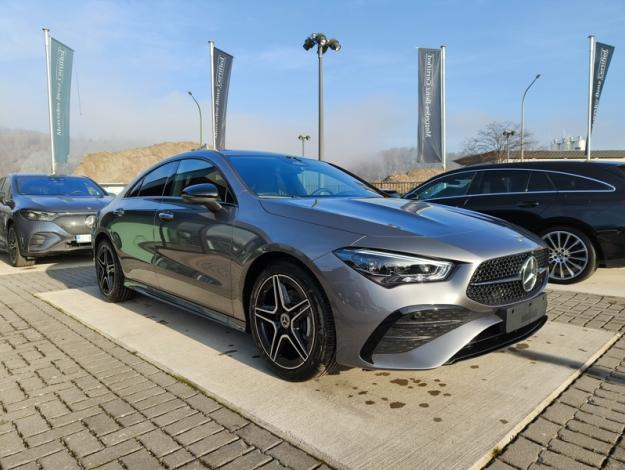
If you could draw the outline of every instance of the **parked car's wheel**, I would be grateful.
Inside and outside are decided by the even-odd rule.
[[[34,265],[35,261],[34,259],[28,259],[22,255],[20,245],[19,245],[17,232],[14,226],[12,225],[8,228],[7,237],[7,249],[12,266],[17,267],[25,267]]]
[[[541,236],[550,249],[549,262],[549,281],[554,283],[569,284],[580,282],[592,275],[597,268],[597,255],[594,245],[587,235],[581,231],[572,227],[562,226],[555,226],[544,231]]]
[[[114,249],[108,240],[102,240],[97,244],[95,255],[95,263],[96,273],[99,289],[102,294],[107,301],[116,303],[125,301],[129,299],[134,295],[134,291],[124,286],[124,275],[118,258]]]
[[[280,262],[266,268],[257,278],[250,297],[249,308],[250,329],[257,347],[277,375],[284,379],[292,381],[303,381],[322,374],[334,366],[335,350],[335,331],[332,313],[326,297],[314,278],[306,271],[293,263]]]

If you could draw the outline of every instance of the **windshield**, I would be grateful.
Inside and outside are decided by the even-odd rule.
[[[24,195],[37,196],[61,196],[84,197],[103,197],[104,193],[96,184],[87,178],[82,177],[30,176],[25,175],[16,177],[16,187],[17,193]]]
[[[346,172],[327,163],[317,161],[304,158],[272,156],[233,156],[230,160],[235,169],[251,190],[262,197],[383,197],[380,193]]]

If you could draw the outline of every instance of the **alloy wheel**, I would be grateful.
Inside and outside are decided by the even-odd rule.
[[[274,274],[265,280],[258,291],[254,303],[254,323],[262,348],[272,362],[283,369],[295,369],[303,365],[309,357],[315,345],[315,321],[312,303],[302,286],[291,277],[281,274]]]
[[[97,279],[102,292],[106,295],[110,295],[114,288],[115,277],[116,273],[115,272],[116,268],[115,263],[114,256],[109,247],[105,245],[101,245],[96,258],[96,269]]]
[[[558,230],[546,233],[543,237],[548,246],[550,251],[549,258],[549,275],[552,280],[560,281],[571,280],[581,275],[587,267],[589,260],[589,255],[588,248],[581,238],[570,232]]]

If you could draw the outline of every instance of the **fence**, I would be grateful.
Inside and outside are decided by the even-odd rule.
[[[371,182],[371,184],[379,189],[388,190],[392,190],[396,191],[401,194],[406,193],[411,190],[422,182],[405,182],[400,182]]]

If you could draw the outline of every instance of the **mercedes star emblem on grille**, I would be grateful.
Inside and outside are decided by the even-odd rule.
[[[538,264],[536,259],[534,256],[530,256],[523,264],[520,271],[521,280],[523,289],[527,292],[529,292],[535,287],[538,277]]]

